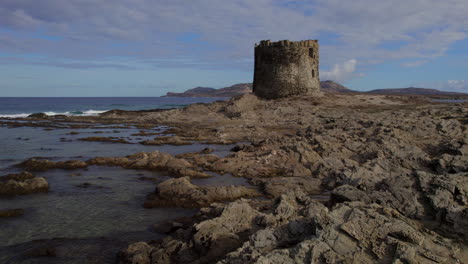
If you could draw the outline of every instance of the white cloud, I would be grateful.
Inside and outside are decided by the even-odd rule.
[[[0,42],[0,49],[4,52],[23,52],[38,53],[60,57],[93,58],[97,57],[128,56],[141,59],[163,59],[178,56],[187,57],[195,61],[226,64],[234,60],[245,61],[244,65],[252,66],[253,44],[262,39],[289,39],[294,40],[318,38],[328,35],[336,36],[335,45],[321,45],[321,65],[328,67],[356,58],[360,65],[403,59],[426,61],[445,54],[450,45],[468,37],[468,6],[465,0],[392,0],[386,1],[364,0],[345,1],[339,0],[296,0],[234,0],[230,1],[204,0],[192,1],[176,0],[0,0],[0,29],[20,29],[14,34],[2,32],[5,37],[15,38],[22,43],[20,51],[15,45],[4,46]],[[179,36],[192,32],[199,36],[199,40],[207,45],[199,50],[191,43],[181,41]],[[49,35],[62,37],[61,41],[48,43],[36,37],[37,27]]]
[[[414,84],[413,86],[417,87],[428,88],[432,88],[441,90],[446,91],[460,92],[464,93],[468,93],[468,80],[448,80],[444,81],[423,82],[422,82]]]
[[[351,59],[347,61],[346,61],[341,64],[335,64],[331,71],[322,71],[321,74],[321,79],[324,80],[331,80],[339,82],[342,82],[357,76],[355,73],[356,68],[357,64],[357,60],[355,59]]]

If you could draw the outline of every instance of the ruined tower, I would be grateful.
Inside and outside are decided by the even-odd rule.
[[[272,99],[304,94],[320,94],[319,67],[319,45],[317,40],[307,40],[294,42],[286,40],[275,42],[271,42],[268,40],[262,40],[259,44],[255,46],[255,59],[253,91],[256,95],[263,98]]]

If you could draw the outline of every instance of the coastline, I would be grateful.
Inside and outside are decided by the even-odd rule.
[[[156,190],[148,195],[145,201],[147,207],[173,206],[199,209],[198,213],[188,220],[176,219],[159,224],[159,234],[165,234],[161,240],[150,242],[140,242],[121,249],[119,261],[127,264],[140,259],[154,264],[168,259],[172,263],[213,263],[267,262],[276,259],[308,261],[317,258],[333,262],[353,258],[357,261],[385,261],[389,259],[406,259],[423,263],[425,259],[443,259],[450,263],[466,260],[467,217],[466,186],[468,134],[467,123],[468,103],[453,104],[433,103],[415,98],[386,95],[357,94],[347,95],[325,95],[321,98],[301,97],[267,101],[248,94],[223,102],[218,101],[208,104],[194,104],[178,109],[133,111],[112,110],[95,116],[63,116],[19,119],[24,123],[6,119],[0,120],[1,126],[14,127],[28,126],[52,129],[82,129],[104,125],[129,126],[145,129],[163,125],[169,128],[155,137],[133,142],[151,146],[195,144],[233,145],[228,156],[219,156],[205,149],[175,155],[147,153],[126,156],[90,158],[77,167],[70,163],[35,161],[25,166],[24,170],[38,169],[72,171],[90,166],[114,166],[123,170],[163,171],[172,178],[156,182]],[[205,187],[194,183],[194,179],[226,174],[245,179],[251,187],[238,185]],[[106,141],[108,145],[125,143],[107,140],[103,137],[95,137],[91,141]],[[329,193],[329,200],[318,201],[312,197]],[[306,252],[317,252],[311,256]]]

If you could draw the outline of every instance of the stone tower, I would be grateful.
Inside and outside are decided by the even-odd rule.
[[[255,59],[253,91],[256,95],[263,98],[272,99],[304,94],[320,94],[319,67],[319,45],[317,40],[308,40],[295,42],[286,40],[275,42],[271,42],[268,40],[262,40],[259,44],[255,46]]]

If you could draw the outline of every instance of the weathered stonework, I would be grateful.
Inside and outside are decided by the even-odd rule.
[[[255,66],[254,73],[253,92],[258,96],[263,98],[272,99],[297,95],[306,94],[320,94],[319,67],[319,45],[317,40],[309,40],[294,42],[286,40],[275,42],[271,42],[268,40],[262,40],[255,48]]]

